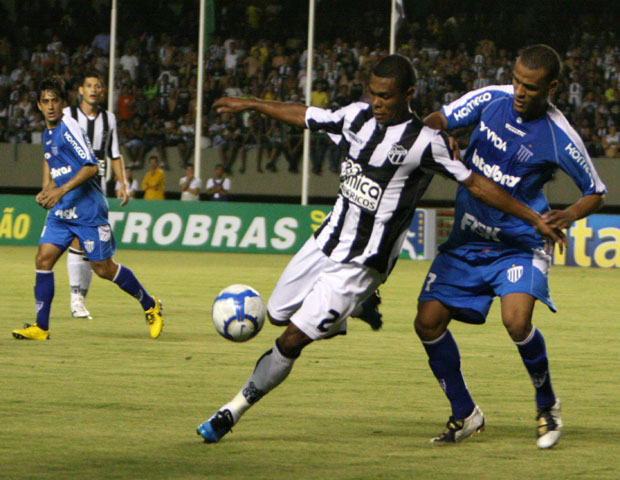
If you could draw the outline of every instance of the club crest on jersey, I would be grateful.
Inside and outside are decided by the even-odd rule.
[[[520,145],[519,149],[516,155],[517,160],[520,162],[526,162],[535,154],[530,150],[524,145]]]
[[[398,144],[394,144],[388,152],[387,157],[390,162],[395,165],[400,165],[404,163],[406,156],[408,152],[405,148]]]
[[[512,283],[516,283],[521,277],[523,273],[523,266],[517,266],[513,265],[512,267],[507,270],[507,276],[508,280]]]
[[[84,247],[87,252],[91,254],[94,249],[95,243],[93,240],[85,240],[84,243]]]
[[[367,211],[374,212],[377,210],[383,191],[381,186],[373,180],[362,173],[362,167],[348,158],[341,166],[340,182],[340,191],[344,197],[354,204]]]

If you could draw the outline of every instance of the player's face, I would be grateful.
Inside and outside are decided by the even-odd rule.
[[[554,91],[557,85],[557,80],[550,81],[546,78],[547,72],[543,69],[530,69],[523,65],[518,58],[513,71],[513,77],[514,95],[513,106],[514,110],[522,115],[528,120],[536,118],[544,114],[547,108],[548,100],[549,95]]]
[[[54,91],[46,90],[41,93],[40,99],[37,102],[37,106],[43,115],[47,128],[54,128],[60,121],[63,115],[62,111],[64,104],[63,100]]]
[[[394,78],[380,77],[371,74],[369,85],[369,90],[374,117],[378,123],[386,126],[399,123],[405,120],[409,117],[408,106],[408,102],[413,92],[413,88],[403,91],[397,86]]]
[[[103,91],[103,87],[99,79],[95,77],[87,77],[79,88],[79,92],[84,102],[92,106],[98,105]]]

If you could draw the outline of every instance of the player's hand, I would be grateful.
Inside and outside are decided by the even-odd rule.
[[[44,208],[49,210],[55,206],[60,200],[64,194],[63,190],[58,187],[44,191],[40,192],[37,196],[37,202]]]
[[[565,210],[550,210],[544,214],[543,213],[543,218],[547,224],[556,229],[564,229],[570,227],[574,223],[575,219],[572,214]]]
[[[453,159],[456,160],[461,161],[460,153],[460,149],[458,143],[454,137],[452,136],[448,136],[449,146],[453,153]]]
[[[122,199],[121,202],[120,207],[124,206],[128,203],[130,198],[127,189],[125,185],[121,185],[119,191],[119,196],[118,198]]]
[[[234,113],[241,112],[249,108],[249,103],[248,99],[244,98],[236,97],[223,97],[216,101],[213,105],[216,109],[217,113]]]
[[[554,244],[558,245],[560,253],[563,253],[565,247],[568,247],[568,241],[564,232],[560,229],[554,227],[547,223],[543,217],[540,217],[536,224],[534,226],[535,230],[542,236],[545,241],[545,250],[548,254],[552,252]]]

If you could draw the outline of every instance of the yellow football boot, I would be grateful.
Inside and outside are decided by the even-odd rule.
[[[50,334],[48,330],[44,330],[39,327],[36,323],[32,325],[25,322],[23,329],[17,329],[12,331],[13,337],[17,339],[38,340],[49,340]]]
[[[159,337],[163,329],[163,306],[162,301],[154,297],[155,304],[153,307],[145,311],[145,315],[147,324],[149,325],[151,337],[155,339]]]

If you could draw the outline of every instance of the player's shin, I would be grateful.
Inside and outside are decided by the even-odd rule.
[[[429,364],[442,389],[451,403],[452,411],[452,416],[457,419],[463,419],[468,417],[472,412],[475,407],[473,400],[466,386],[461,370],[460,356],[458,348],[449,330],[445,330],[447,331],[437,339],[432,341],[422,341],[429,358]]]
[[[260,400],[263,396],[276,387],[286,379],[293,367],[295,359],[284,356],[281,352],[276,341],[273,348],[263,354],[258,361],[252,374],[240,392],[228,403],[221,407],[220,411],[229,410],[233,417],[235,423],[254,404]]]
[[[67,267],[69,282],[71,290],[71,301],[82,300],[88,290],[92,276],[92,270],[89,263],[81,251],[70,248],[67,252]]]
[[[37,315],[36,325],[43,330],[49,330],[49,321],[51,306],[55,291],[54,276],[53,271],[47,271],[37,270],[34,291]]]
[[[141,303],[143,310],[148,310],[152,308],[155,303],[153,299],[144,288],[130,269],[120,264],[118,270],[112,281],[117,284],[120,288],[134,297]]]
[[[536,401],[538,409],[543,409],[553,406],[556,399],[552,388],[548,365],[548,360],[544,338],[540,332],[533,326],[531,331],[527,338],[521,342],[515,342],[529,375],[536,390]]]

